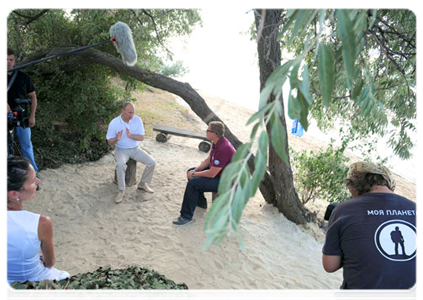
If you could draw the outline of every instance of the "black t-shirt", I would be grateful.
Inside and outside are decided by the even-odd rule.
[[[16,106],[15,102],[15,99],[28,99],[28,94],[35,91],[35,88],[31,81],[29,76],[25,73],[20,71],[16,71],[14,72],[18,72],[17,76],[14,81],[8,92],[8,103],[10,107],[13,111]],[[13,72],[10,76],[8,73],[8,85],[13,75]]]
[[[395,194],[383,193],[367,193],[367,194],[351,199],[339,204],[334,210],[329,221],[329,225],[323,250],[323,254],[328,255],[342,256],[343,266],[343,276],[344,280],[341,288],[350,289],[407,289],[413,287],[416,281],[416,249],[417,245],[416,232],[416,206],[415,202]]]

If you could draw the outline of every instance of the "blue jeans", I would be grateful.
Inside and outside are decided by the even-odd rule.
[[[31,130],[29,127],[24,129],[21,127],[15,127],[14,132],[15,132],[21,146],[22,154],[25,157],[29,159],[36,173],[38,172],[38,168],[34,160],[33,147],[31,140]]]
[[[219,184],[220,177],[210,178],[200,177],[196,177],[188,181],[184,195],[184,197],[180,213],[182,217],[188,219],[192,219],[194,212],[198,202],[200,201],[201,204],[206,204],[206,199],[204,196],[204,192],[217,192]],[[195,167],[188,169],[188,171],[192,170],[196,168]]]

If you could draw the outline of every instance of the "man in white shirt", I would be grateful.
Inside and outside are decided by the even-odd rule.
[[[140,117],[135,115],[135,108],[133,104],[127,101],[122,107],[121,111],[122,111],[121,115],[113,119],[109,125],[107,135],[106,137],[110,146],[115,147],[115,154],[116,168],[119,191],[115,198],[115,203],[120,203],[123,199],[125,191],[125,172],[127,167],[126,163],[131,158],[146,165],[138,189],[151,193],[155,192],[147,185],[151,183],[156,163],[154,159],[146,152],[139,147],[140,142],[144,140],[144,135],[145,133],[143,123]]]

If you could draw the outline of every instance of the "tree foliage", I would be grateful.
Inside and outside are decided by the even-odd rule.
[[[64,162],[74,162],[73,156],[86,157],[96,160],[109,150],[104,138],[108,122],[118,113],[122,101],[131,101],[129,91],[110,87],[111,78],[120,74],[107,67],[98,65],[83,66],[70,71],[61,71],[58,66],[72,59],[72,55],[49,60],[25,69],[36,86],[39,103],[36,118],[36,126],[33,131],[33,140],[36,151],[36,161],[48,160],[58,145],[75,143],[75,147],[62,148],[57,158],[72,159]],[[138,64],[155,72],[166,71],[168,75],[174,75],[185,70],[177,61],[172,68],[165,66],[163,60],[169,60],[171,53],[164,47],[166,39],[173,36],[189,34],[195,24],[201,22],[197,10],[96,10],[76,9],[71,11],[26,9],[12,11],[8,18],[8,47],[14,48],[18,54],[18,65],[33,54],[55,48],[66,47],[77,48],[94,44],[110,39],[109,28],[118,21],[126,22],[131,29],[138,56]],[[119,56],[114,46],[109,43],[98,47],[102,51],[115,56]],[[136,86],[135,80],[128,76],[121,77],[130,83],[126,87]],[[65,124],[66,130],[58,132],[52,124]],[[166,59],[157,54],[165,52]],[[66,152],[72,148],[73,153]],[[46,166],[52,166],[50,162]],[[91,153],[88,157],[87,151]]]
[[[415,130],[416,110],[416,18],[412,11],[406,10],[290,10],[286,12],[284,25],[280,34],[281,40],[288,50],[292,51],[296,54],[297,64],[301,64],[303,78],[309,77],[308,87],[312,98],[309,109],[303,110],[301,106],[307,96],[302,90],[295,94],[296,86],[291,84],[289,108],[290,117],[300,119],[303,126],[308,127],[307,112],[318,122],[319,128],[323,130],[339,123],[342,129],[341,138],[346,139],[374,136],[388,136],[390,146],[395,154],[404,159],[410,158],[410,149],[414,146],[409,134]],[[289,76],[296,78],[297,74],[294,69]]]
[[[303,204],[318,198],[330,202],[341,202],[351,197],[348,190],[344,184],[344,180],[348,172],[348,166],[345,164],[350,160],[343,154],[343,150],[330,144],[327,149],[316,152],[304,150],[300,152],[291,149],[291,155],[295,186]]]
[[[374,134],[383,135],[390,134],[389,144],[402,159],[410,157],[409,149],[413,146],[407,130],[415,131],[416,106],[415,87],[415,43],[416,19],[412,12],[405,10],[289,10],[278,12],[283,14],[279,39],[285,49],[294,53],[294,57],[284,61],[267,79],[265,86],[261,89],[259,110],[248,122],[255,122],[251,135],[251,140],[238,149],[231,164],[223,171],[222,178],[225,183],[219,186],[219,197],[207,216],[206,225],[207,239],[205,245],[217,244],[233,230],[240,236],[238,224],[242,211],[249,199],[255,194],[257,187],[256,183],[262,180],[267,161],[267,153],[271,146],[281,159],[280,168],[290,167],[287,162],[288,152],[283,146],[286,140],[286,125],[284,121],[281,102],[283,85],[288,81],[290,88],[288,99],[288,114],[291,119],[299,119],[306,131],[309,124],[309,114],[317,120],[320,128],[331,128],[335,121],[339,122],[343,148],[346,143]],[[256,170],[251,174],[245,162],[252,156],[251,147],[255,140],[259,135],[255,156]],[[260,40],[260,31],[263,27],[257,26],[256,38]],[[262,15],[266,15],[267,10],[261,10]],[[345,171],[341,166],[340,173]],[[269,143],[269,134],[272,138]]]

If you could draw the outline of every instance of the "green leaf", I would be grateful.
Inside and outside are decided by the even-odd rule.
[[[273,82],[269,82],[269,85],[266,81],[266,85],[265,86],[260,93],[259,110],[260,112],[264,106],[266,106],[267,103],[269,98],[273,91],[274,87],[274,86]]]
[[[250,134],[250,140],[255,140],[255,137],[257,132],[260,125],[261,124],[257,122],[253,127]]]
[[[300,81],[298,78],[298,73],[301,63],[301,61],[300,61],[296,63],[295,63],[291,71],[289,76],[290,82],[289,82],[291,90],[294,89],[299,89],[300,85]]]
[[[327,11],[326,9],[322,9],[321,11],[320,9],[319,16],[319,30],[318,35],[321,35],[323,31],[326,15],[326,11]]]
[[[303,79],[301,82],[300,86],[300,90],[304,96],[305,99],[308,103],[310,106],[312,103],[312,98],[309,89],[309,73],[307,65],[305,65],[303,69],[302,77]]]
[[[291,43],[294,38],[298,36],[299,37],[303,36],[306,32],[308,26],[318,12],[317,10],[302,9],[298,11],[297,12],[295,16],[295,21],[294,26],[292,30],[290,39],[289,39],[288,43]]]
[[[264,118],[264,117],[271,108],[273,105],[273,103],[265,103],[261,108],[250,117],[246,124],[247,126],[249,125],[256,120],[261,120],[261,122]],[[262,93],[264,91],[263,89]],[[268,93],[266,92],[265,92],[266,94]]]
[[[363,111],[362,112],[363,115],[365,116],[369,116],[369,114],[373,108],[374,106],[374,104],[372,100],[371,96],[370,96]]]
[[[346,14],[350,20],[354,20],[356,18],[360,11],[357,9],[349,9],[347,10],[343,10],[347,13]]]
[[[332,53],[330,49],[327,45],[321,44],[320,43],[318,51],[318,73],[322,95],[323,104],[327,109],[331,102],[334,85],[334,59]]]
[[[248,166],[248,164],[245,164],[243,169],[240,170],[239,177],[238,185],[244,186],[250,179],[250,170]]]
[[[352,90],[353,83],[355,79],[356,71],[355,63],[356,57],[356,38],[355,33],[353,29],[354,25],[350,19],[348,15],[348,10],[338,10],[338,35],[341,40],[343,48],[343,58],[344,66],[346,71],[347,79],[347,83],[350,90]]]
[[[281,39],[286,31],[287,31],[295,21],[297,13],[301,10],[295,9],[289,9],[286,16],[286,21],[279,34],[278,35],[278,39]]]
[[[297,96],[297,99],[300,104],[301,108],[300,114],[298,119],[306,132],[308,129],[308,120],[309,104],[302,93],[300,91]]]
[[[291,67],[291,66],[297,62],[297,60],[290,60],[279,67],[270,75],[266,81],[265,88],[261,91],[259,108],[260,110],[267,102],[272,92],[275,96],[276,95],[282,92],[282,87],[286,80]]]
[[[356,99],[356,105],[363,106],[364,102],[368,101],[369,91],[369,87],[366,86],[364,89],[360,89],[362,90],[360,94]]]
[[[357,99],[357,97],[361,92],[363,88],[364,84],[364,80],[360,77],[359,81],[355,86],[352,93],[352,99],[355,100]]]
[[[241,218],[242,212],[247,202],[246,200],[248,200],[250,195],[250,190],[249,181],[245,187],[246,188],[239,186],[237,187],[234,198],[233,199],[231,210],[232,218],[234,219],[235,223],[235,224],[239,222],[240,218]]]
[[[268,139],[268,135],[266,131],[262,131],[258,141],[258,147],[255,158],[254,163],[254,167],[255,167],[253,175],[251,181],[251,195],[254,195],[258,187],[264,176],[267,166],[267,159]]]
[[[376,21],[377,20],[377,16],[378,10],[376,9],[374,9],[372,15],[373,16],[368,28],[371,29]]]
[[[236,162],[245,158],[247,154],[250,151],[251,145],[253,143],[249,142],[244,144],[239,147],[238,148],[232,158],[232,161],[230,162]]]
[[[285,148],[286,140],[286,132],[284,127],[283,127],[279,118],[275,118],[271,131],[271,143],[275,151],[281,159],[287,166],[288,164],[288,154]]]
[[[207,215],[206,222],[206,228],[208,227],[207,225],[208,221],[213,220],[215,216],[215,215],[223,206],[227,204],[227,201],[229,197],[231,191],[229,190],[228,190],[221,194],[213,201],[212,206],[209,211]]]
[[[290,91],[288,99],[288,116],[292,119],[298,119],[300,118],[301,110],[301,105],[297,98],[293,95],[292,96],[292,91]]]
[[[238,161],[236,162],[232,162],[224,169],[219,182],[218,193],[221,194],[225,193],[228,189],[229,190],[231,186],[233,181],[236,177],[237,174],[242,166],[242,161]]]
[[[282,104],[282,101],[275,101],[275,106],[276,114],[280,116],[283,115],[284,112]]]

